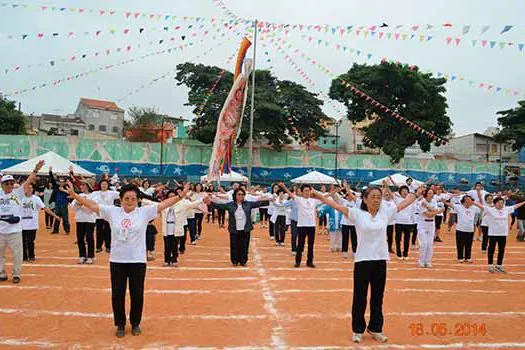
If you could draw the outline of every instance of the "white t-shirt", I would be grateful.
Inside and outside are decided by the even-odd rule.
[[[295,196],[295,200],[297,204],[298,214],[298,220],[297,227],[316,227],[316,222],[315,217],[316,219],[315,210],[316,206],[322,203],[318,200],[313,198],[306,198],[299,196]]]
[[[481,202],[480,202],[477,190],[473,189],[475,190],[471,190],[466,194],[473,198],[474,201],[483,204],[481,205],[486,205],[485,198],[486,195],[489,194],[487,191],[483,190],[480,191],[481,198]]]
[[[509,225],[508,224],[508,218],[511,213],[515,210],[513,206],[505,207],[502,209],[497,209],[493,207],[484,206],[484,212],[490,216],[488,235],[491,236],[508,236]]]
[[[481,226],[489,227],[490,225],[491,219],[491,215],[486,211],[488,210],[483,210],[482,215]],[[488,204],[484,207],[493,207],[493,205],[488,205]]]
[[[414,214],[415,204],[413,203],[397,213],[395,217],[396,223],[397,224],[410,225],[414,224]],[[407,198],[403,198],[400,196],[395,196],[394,199],[396,205],[404,201]]]
[[[242,205],[238,205],[237,203],[237,208],[235,212],[236,228],[238,231],[242,231],[245,229],[246,221],[246,215],[243,209]]]
[[[456,230],[466,232],[474,232],[474,223],[475,215],[479,213],[480,209],[473,205],[468,208],[465,207],[461,204],[457,205],[454,205],[458,218],[457,221]]]
[[[428,210],[436,210],[438,209],[438,205],[434,197],[430,202],[425,199],[418,201],[419,207],[420,208],[419,215],[419,220],[417,223],[418,227],[422,227],[420,228],[423,229],[435,228],[435,217],[429,218],[424,215],[424,212]],[[426,221],[429,220],[431,221]]]
[[[341,204],[348,208],[360,207],[360,203],[359,204],[359,205],[355,202],[360,202],[359,198],[356,198],[356,201],[352,201],[344,199],[341,200]],[[354,220],[349,216],[343,215],[342,214],[341,225],[350,226],[354,226],[355,224]]]
[[[434,199],[437,205],[437,209],[441,209],[445,208],[445,202],[449,199],[449,195],[445,193],[441,193],[441,194],[437,195],[439,194],[434,195]],[[444,213],[439,213],[441,214],[435,215],[438,216],[444,216]]]
[[[97,218],[96,214],[92,212],[92,211],[81,205],[75,200],[74,200],[71,205],[75,213],[75,216],[76,222],[93,223],[95,223]],[[92,194],[93,193],[89,194],[82,193],[78,195],[80,196],[88,199],[92,199]]]
[[[40,210],[44,208],[45,206],[41,199],[37,195],[33,195],[30,197],[24,196],[22,199],[22,215],[21,217],[23,230],[37,230],[39,226],[39,214]]]
[[[98,191],[92,192],[91,197],[92,200],[96,202],[100,205],[109,206],[114,206],[114,201],[118,199],[119,197],[119,192],[111,190],[106,190],[108,191]]]
[[[374,218],[366,211],[356,208],[348,208],[348,216],[355,221],[355,225],[357,234],[358,245],[355,257],[355,262],[381,260],[389,260],[389,255],[386,237],[386,230],[388,223],[397,214],[397,207],[393,205],[386,205],[382,203],[378,212]]]
[[[142,207],[138,207],[130,213],[126,213],[122,207],[100,205],[100,217],[109,222],[111,229],[111,245],[110,262],[123,263],[146,263],[146,229],[149,221],[153,220],[157,215],[157,204]]]
[[[450,214],[456,213],[455,208],[454,210],[455,205],[460,205],[460,197],[458,196],[454,196],[450,198],[450,204],[449,208],[450,210]]]
[[[15,189],[10,193],[6,194],[0,190],[0,216],[6,216],[10,215],[20,217],[22,214],[22,198],[25,197],[24,191],[23,187],[19,187]],[[0,220],[0,234],[9,234],[23,231],[22,224],[22,219],[19,223],[11,224]]]

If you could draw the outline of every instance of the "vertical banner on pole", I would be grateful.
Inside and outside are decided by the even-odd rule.
[[[242,117],[241,112],[245,97],[245,90],[247,86],[248,78],[252,70],[252,64],[251,60],[244,61],[248,48],[252,45],[248,38],[244,38],[240,47],[236,64],[234,82],[219,116],[216,133],[213,145],[212,150],[207,177],[207,181],[219,181],[220,177],[224,172],[226,165],[231,171],[231,159],[233,143]]]

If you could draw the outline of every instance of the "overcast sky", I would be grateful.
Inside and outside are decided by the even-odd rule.
[[[172,73],[153,84],[148,84],[154,79],[174,71],[176,64],[188,61],[224,67],[227,59],[237,47],[244,29],[236,32],[226,29],[223,37],[208,20],[202,25],[181,19],[173,20],[126,17],[125,12],[142,12],[166,15],[228,18],[211,0],[146,1],[128,0],[101,1],[65,0],[58,2],[26,1],[27,8],[12,8],[11,4],[21,4],[15,0],[0,0],[0,90],[5,94],[44,83],[51,85],[13,98],[21,102],[24,113],[73,113],[80,97],[97,98],[116,101],[143,85],[147,87],[117,102],[124,110],[133,105],[155,107],[160,112],[192,119],[191,109],[183,106],[187,99],[187,89],[176,86]],[[495,111],[514,107],[519,99],[524,99],[525,83],[525,49],[521,53],[516,47],[500,49],[498,44],[495,49],[472,47],[471,40],[489,40],[525,43],[525,2],[521,0],[508,0],[484,2],[469,0],[398,0],[394,1],[320,0],[224,0],[232,12],[243,18],[294,24],[328,24],[350,26],[389,24],[389,31],[412,34],[412,25],[435,25],[434,29],[417,31],[413,40],[387,40],[346,34],[291,30],[288,35],[277,34],[293,46],[285,52],[294,55],[295,48],[307,54],[337,74],[346,72],[353,62],[378,63],[382,57],[417,65],[423,70],[463,76],[466,80],[447,83],[448,114],[453,122],[456,133],[483,132],[487,127],[496,125]],[[276,76],[306,85],[304,81],[270,42],[267,35],[261,33],[257,53],[257,68],[271,68]],[[182,44],[194,44],[183,51],[156,55],[53,86],[52,81]],[[293,59],[316,84],[308,87],[312,91],[327,94],[331,79],[297,54]],[[520,96],[491,92],[476,87],[481,81],[505,88],[520,89]],[[86,8],[83,14],[38,9],[40,5]],[[337,44],[362,51],[361,56],[335,50]],[[459,46],[447,45],[445,40],[448,35],[463,38]],[[324,112],[338,118],[340,110],[327,104]],[[424,43],[419,42],[419,34],[431,35],[434,39]],[[117,11],[112,15],[99,16],[100,9]],[[317,38],[328,41],[331,46],[317,46]],[[500,31],[510,23],[514,28],[501,36]],[[471,25],[470,33],[461,36],[464,25]],[[490,24],[490,29],[481,36],[482,27]],[[443,29],[444,22],[453,24],[452,29]],[[304,35],[313,37],[312,43],[304,39]],[[130,28],[130,35],[122,34],[125,28]],[[105,53],[97,57],[92,56],[97,51]],[[38,33],[45,33],[41,40],[36,37]],[[20,40],[24,33],[30,35],[24,40]],[[96,9],[97,13],[90,14],[88,9]],[[109,33],[110,29],[116,29],[114,36]],[[372,60],[367,59],[367,53],[372,53]],[[125,49],[129,44],[133,48],[129,52]],[[226,68],[233,70],[233,61]],[[110,55],[105,55],[106,48],[111,50]],[[477,83],[470,87],[469,79]],[[72,62],[68,59],[73,56],[78,58]],[[139,28],[144,28],[143,34],[138,33]],[[170,44],[170,37],[177,39]],[[51,37],[54,31],[59,37]],[[117,48],[125,48],[119,54]],[[19,71],[11,70],[19,65]],[[181,35],[187,36],[183,43]],[[55,60],[54,67],[48,63]],[[98,36],[93,33],[103,30]],[[395,31],[397,25],[404,26]]]

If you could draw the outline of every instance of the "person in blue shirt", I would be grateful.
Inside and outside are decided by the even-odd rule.
[[[70,231],[69,215],[68,210],[69,201],[68,197],[68,193],[65,188],[66,184],[65,179],[62,177],[57,181],[52,171],[52,167],[49,168],[49,179],[52,185],[53,191],[50,201],[55,203],[55,212],[62,220],[56,220],[54,223],[52,234],[58,234],[59,232],[60,221],[62,221],[63,225],[66,235],[69,235]]]

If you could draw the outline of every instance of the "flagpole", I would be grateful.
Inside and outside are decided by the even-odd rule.
[[[250,114],[249,137],[249,149],[248,172],[248,182],[251,186],[252,175],[253,159],[253,134],[254,112],[255,85],[255,77],[256,69],[255,71],[256,63],[257,39],[257,26],[258,20],[257,22],[257,18],[254,22],[254,35],[253,58],[253,64],[251,94],[251,107]]]

